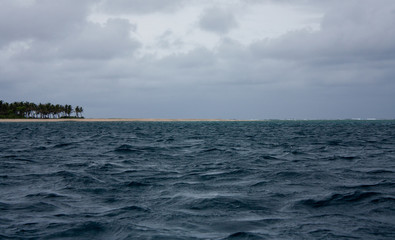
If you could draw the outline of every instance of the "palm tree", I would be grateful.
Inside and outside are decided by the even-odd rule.
[[[65,111],[68,116],[69,118],[70,116],[70,115],[73,111],[73,109],[71,105],[65,105]]]
[[[77,107],[76,105],[74,112],[75,110],[76,117],[78,117],[79,109],[78,105]]]
[[[36,118],[37,110],[37,105],[34,103],[32,103],[26,102],[27,106],[28,116],[30,118]]]
[[[39,103],[37,110],[37,112],[40,116],[40,118],[43,118],[44,110],[44,105],[41,103]]]
[[[75,112],[77,117],[82,118],[83,107],[77,106],[74,110],[71,105],[62,105],[56,104],[56,105],[49,103],[44,104],[40,103],[38,105],[34,103],[27,102],[27,101],[23,102],[19,102],[7,103],[0,99],[0,118],[58,118],[67,116],[70,117],[71,113]]]
[[[82,115],[79,117],[83,118],[82,114],[83,110],[83,108],[81,107],[79,107],[79,113]]]
[[[77,117],[78,117],[82,118],[82,114],[80,117],[79,114],[81,114],[83,111],[82,107],[76,106],[75,110],[76,116]]]

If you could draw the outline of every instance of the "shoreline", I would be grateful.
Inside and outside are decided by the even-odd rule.
[[[70,118],[72,119],[0,119],[0,123],[3,122],[218,122],[225,121],[229,122],[244,121],[248,121],[246,120],[241,120],[219,119],[163,119],[157,118],[159,119],[153,118],[92,118],[74,119]]]
[[[306,119],[302,120],[294,119],[252,119],[248,120],[242,119],[183,119],[154,118],[89,118],[77,119],[71,118],[67,119],[68,118],[64,119],[0,119],[0,123],[11,123],[46,122],[251,122],[274,121],[395,121],[395,119],[334,119],[312,119],[310,120]]]

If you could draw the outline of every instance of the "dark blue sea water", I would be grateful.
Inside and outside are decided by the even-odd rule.
[[[111,122],[0,123],[0,239],[395,239],[395,121],[269,121],[265,122]]]

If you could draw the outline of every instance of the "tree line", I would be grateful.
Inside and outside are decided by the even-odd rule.
[[[0,100],[0,118],[83,118],[82,114],[83,108],[77,105],[74,109],[71,105],[64,105],[47,103],[43,104],[41,103],[37,104],[29,102],[18,102],[8,103]],[[75,116],[72,116],[72,113],[75,113]]]

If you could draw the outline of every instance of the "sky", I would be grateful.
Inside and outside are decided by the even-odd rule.
[[[159,0],[0,0],[0,99],[7,102],[22,101],[45,103],[78,105],[84,107],[84,116],[88,118],[211,118],[234,119],[298,119],[395,118],[395,1],[389,0]]]

